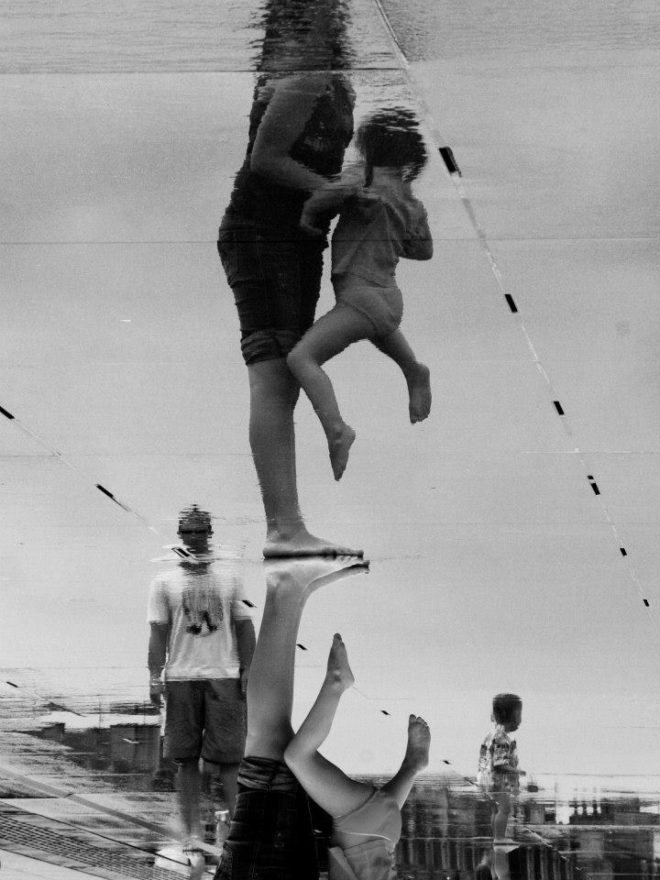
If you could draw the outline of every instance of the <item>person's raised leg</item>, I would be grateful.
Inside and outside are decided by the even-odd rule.
[[[397,329],[387,336],[373,340],[374,344],[400,367],[406,380],[409,396],[409,415],[411,423],[421,421],[427,418],[430,412],[431,404],[430,372],[427,366],[419,362],[401,330]]]
[[[401,767],[395,776],[383,786],[383,790],[390,794],[396,799],[400,809],[402,808],[409,795],[416,775],[425,769],[428,765],[430,741],[430,731],[427,723],[423,718],[411,714],[409,718],[406,750]]]
[[[335,634],[328,660],[326,675],[317,699],[300,728],[286,748],[284,758],[287,764],[307,793],[317,804],[334,818],[338,818],[359,808],[372,795],[372,787],[356,781],[347,776],[336,766],[319,754],[318,750],[329,734],[342,694],[354,684],[354,678],[349,665],[345,646],[340,636]]]
[[[287,360],[289,368],[309,398],[319,418],[326,436],[333,472],[336,480],[340,479],[346,467],[350,448],[355,438],[355,432],[342,418],[331,381],[321,365],[337,355],[352,343],[373,336],[373,325],[363,314],[352,308],[339,304],[318,320],[289,354]]]
[[[250,389],[250,444],[261,490],[267,524],[267,535],[264,551],[264,557],[328,556],[345,555],[362,556],[362,550],[349,548],[312,535],[306,528],[299,508],[296,475],[295,437],[293,414],[300,387],[289,370],[284,358],[255,362],[248,366]]]
[[[368,571],[368,564],[351,557],[341,557],[333,560],[318,558],[266,562],[267,593],[263,616],[248,679],[247,696],[248,727],[245,755],[281,760],[285,749],[293,736],[291,721],[296,644],[301,617],[307,599],[318,588],[353,574]]]

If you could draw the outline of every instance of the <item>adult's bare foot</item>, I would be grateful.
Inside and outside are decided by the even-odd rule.
[[[269,589],[292,591],[305,599],[318,588],[356,574],[369,572],[369,562],[352,556],[339,556],[334,558],[324,557],[316,557],[266,560],[264,564],[267,585]]]
[[[349,665],[346,648],[340,635],[335,633],[328,660],[327,666],[326,681],[330,684],[339,688],[342,692],[349,689],[354,683],[354,677]]]
[[[430,412],[432,399],[430,383],[430,371],[426,365],[418,363],[415,369],[406,375],[409,395],[409,410],[410,422],[414,424],[427,418]]]
[[[404,763],[413,768],[416,773],[423,770],[428,766],[430,742],[430,730],[428,724],[422,717],[411,714],[409,718],[407,747],[404,759]]]
[[[328,446],[331,464],[334,476],[337,481],[341,478],[347,466],[350,449],[356,437],[355,431],[348,425],[344,423],[339,433],[329,441]]]
[[[328,557],[347,556],[362,558],[364,554],[363,549],[353,549],[310,534],[302,523],[289,527],[269,529],[263,552],[264,558],[290,558],[324,556]]]

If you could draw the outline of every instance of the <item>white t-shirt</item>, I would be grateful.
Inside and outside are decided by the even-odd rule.
[[[167,659],[164,674],[165,680],[239,678],[239,660],[237,652],[234,623],[252,616],[243,601],[244,597],[241,581],[234,570],[220,562],[196,567],[181,565],[174,569],[157,575],[151,585],[148,606],[148,623],[170,624]]]

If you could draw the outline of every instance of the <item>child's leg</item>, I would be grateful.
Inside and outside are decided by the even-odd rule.
[[[320,586],[366,569],[368,564],[351,557],[340,557],[335,560],[312,559],[308,560],[289,560],[276,563],[266,563],[267,593],[263,617],[248,679],[247,699],[248,728],[245,755],[281,760],[286,747],[293,735],[291,720],[296,643],[300,621],[305,604],[312,592]]]
[[[430,373],[427,366],[417,361],[415,354],[401,331],[397,329],[387,336],[373,340],[375,345],[386,355],[396,362],[402,371],[407,382],[409,395],[409,412],[411,424],[426,419],[429,414],[431,405]]]
[[[337,305],[314,324],[288,356],[287,365],[308,396],[322,424],[327,440],[335,479],[340,479],[347,463],[350,448],[355,438],[355,433],[342,419],[332,385],[326,373],[321,369],[321,365],[344,350],[351,343],[372,336],[373,330],[370,321],[358,311],[349,307]]]
[[[341,696],[355,682],[348,663],[345,647],[339,635],[335,635],[329,657],[326,676],[316,701],[297,733],[285,750],[285,761],[307,793],[317,804],[334,818],[345,815],[360,807],[369,797],[372,791],[370,787],[349,778],[337,767],[319,754],[317,750],[328,736]]]
[[[511,814],[511,797],[509,792],[503,791],[493,792],[492,797],[498,807],[493,819],[493,835],[495,841],[505,839],[508,821]]]
[[[395,776],[383,786],[383,790],[390,794],[396,799],[401,810],[410,792],[416,775],[428,766],[430,739],[430,731],[428,725],[424,719],[419,716],[409,715],[408,737],[405,755],[401,767]]]

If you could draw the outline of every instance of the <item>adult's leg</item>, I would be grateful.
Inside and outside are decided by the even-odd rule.
[[[430,412],[431,404],[430,372],[427,366],[419,362],[402,332],[398,329],[390,334],[373,340],[374,344],[400,367],[406,380],[409,396],[409,413],[411,424],[426,419]]]
[[[342,693],[353,685],[354,680],[348,661],[345,647],[340,636],[336,633],[330,652],[325,679],[315,703],[298,731],[286,748],[284,755],[285,761],[307,793],[317,804],[334,818],[338,818],[359,808],[371,795],[373,788],[349,778],[336,766],[319,754],[318,749],[328,736]]]
[[[430,731],[427,723],[423,718],[411,714],[409,718],[406,750],[401,767],[394,777],[383,786],[382,790],[394,796],[401,810],[408,797],[416,775],[428,766],[428,761],[430,742]]]
[[[355,432],[342,418],[331,381],[320,366],[347,348],[350,344],[373,335],[372,323],[360,312],[347,306],[337,305],[317,321],[288,355],[287,364],[309,398],[320,420],[327,439],[331,462],[335,479],[340,479],[347,464],[350,447],[355,439]]]
[[[307,599],[319,587],[359,572],[366,572],[368,564],[348,556],[332,560],[310,559],[266,563],[267,588],[266,603],[248,679],[247,696],[248,728],[245,754],[254,757],[261,757],[281,760],[285,749],[292,737],[291,717],[296,644],[301,617]]]
[[[201,776],[199,768],[199,758],[185,760],[180,762],[178,774],[179,801],[184,840],[185,844],[191,839],[201,839],[202,834],[200,808],[201,790]]]
[[[264,557],[329,556],[345,555],[362,556],[362,550],[348,548],[313,535],[306,529],[299,506],[296,477],[295,433],[293,415],[299,392],[299,385],[288,368],[284,358],[254,362],[248,366],[250,389],[250,419],[249,434],[252,453],[261,489],[267,524],[267,536],[264,552]]]
[[[233,816],[235,808],[237,791],[237,778],[239,767],[239,763],[223,763],[218,765],[218,774],[223,787],[224,796],[230,816]]]

